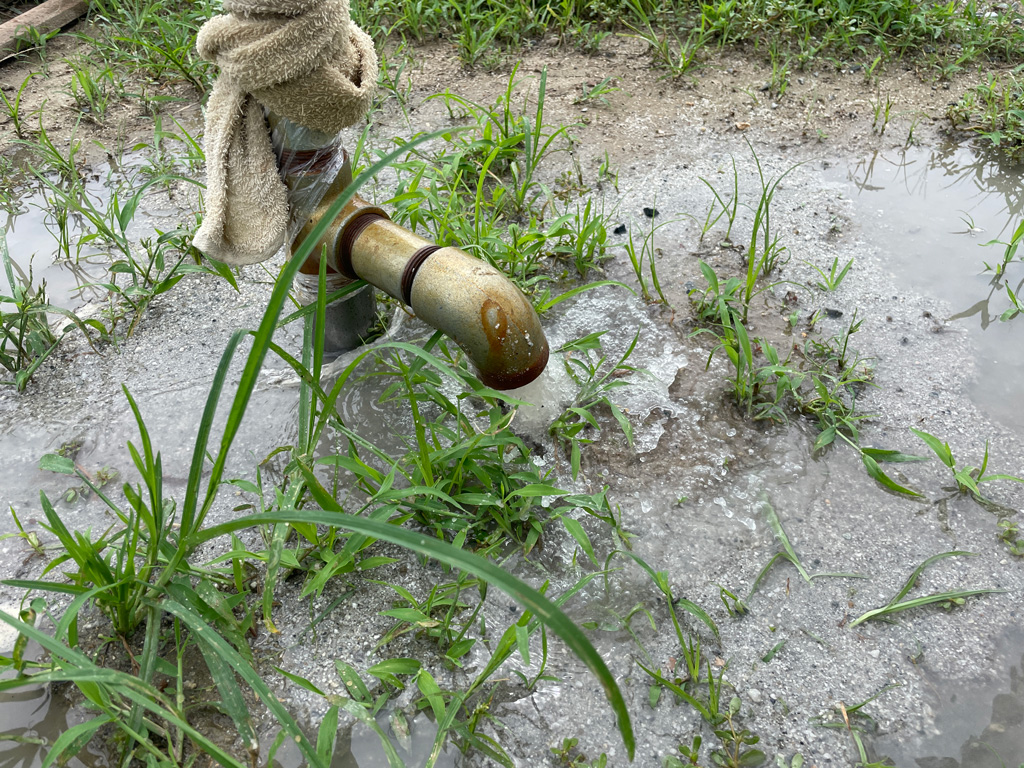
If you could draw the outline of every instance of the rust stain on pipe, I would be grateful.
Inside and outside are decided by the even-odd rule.
[[[490,265],[456,248],[442,248],[430,255],[419,270],[411,291],[412,308],[424,321],[450,335],[469,356],[478,370],[482,382],[496,389],[510,389],[523,386],[536,378],[543,371],[549,356],[548,344],[536,312],[522,293],[504,274]]]

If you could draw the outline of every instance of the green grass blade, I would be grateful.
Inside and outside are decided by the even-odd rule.
[[[638,556],[628,550],[617,550],[609,556],[608,561],[614,555],[622,555],[631,559],[644,570],[669,601],[673,602],[673,606],[677,604],[681,606],[692,615],[704,623],[712,632],[716,640],[720,640],[719,632],[715,623],[705,611],[694,603],[684,598],[675,598],[667,584],[667,574],[664,580],[655,572],[651,566]]]
[[[977,554],[965,551],[950,551],[937,554],[928,558],[917,567],[894,598],[889,601],[888,605],[894,605],[903,599],[916,584],[919,577],[925,569],[935,562],[948,557],[959,556],[975,557]]]
[[[882,470],[877,462],[873,457],[862,451],[860,455],[866,470],[871,477],[885,487],[898,493],[920,498],[922,494],[900,485],[893,480]]]
[[[115,720],[111,715],[103,714],[83,723],[78,724],[61,733],[57,739],[52,745],[39,768],[48,768],[53,765],[59,760],[59,765],[63,766],[81,751],[101,727]]]
[[[599,566],[591,541],[580,523],[575,519],[568,517],[562,517],[562,522],[567,531],[572,537],[595,566]]]
[[[330,765],[332,761],[337,740],[337,735],[339,723],[338,706],[332,706],[323,718],[318,731],[316,749],[323,764]]]
[[[928,461],[927,457],[903,453],[897,450],[870,448],[865,448],[861,447],[861,452],[873,458],[876,462],[895,463],[917,462]]]
[[[767,499],[762,499],[762,503],[765,509],[765,515],[767,524],[783,547],[787,557],[794,565],[802,577],[810,584],[812,580],[810,576],[803,566],[792,546],[778,516],[773,507]]]
[[[235,672],[232,666],[220,655],[209,640],[210,634],[216,632],[212,626],[206,624],[207,631],[196,633],[196,639],[202,651],[202,656],[221,697],[221,703],[225,712],[231,717],[249,753],[256,753],[259,749],[259,742],[242,691],[235,678]],[[201,601],[190,588],[182,584],[173,584],[169,592],[185,592],[190,600]]]
[[[695,698],[686,692],[679,686],[666,679],[657,672],[650,669],[637,660],[637,665],[655,680],[658,684],[667,688],[677,695],[680,699],[686,702],[696,709],[708,723],[715,723],[715,719],[709,709],[702,704]]]
[[[948,444],[943,442],[929,433],[913,428],[909,429],[929,446],[940,460],[950,469],[954,469],[955,465],[955,461]]]
[[[603,280],[589,283],[585,285],[578,286],[547,301],[537,306],[536,310],[538,314],[542,314],[563,301],[574,297],[586,291],[596,289],[605,286],[616,286],[624,288],[635,296],[637,294],[630,287],[618,281],[612,280]]]
[[[300,729],[279,699],[248,662],[223,638],[217,633],[197,614],[174,599],[166,599],[159,604],[162,610],[180,619],[191,630],[206,649],[208,654],[214,654],[247,684],[248,684],[273,715],[277,722],[298,747],[310,765],[316,768],[328,768],[320,762],[314,746]],[[289,522],[284,520],[263,522]]]
[[[391,525],[343,513],[334,500],[324,491],[309,470],[303,466],[304,474],[316,501],[328,509],[274,511],[244,517],[203,530],[195,535],[197,544],[252,526],[281,522],[289,523],[302,522],[334,526],[396,544],[477,576],[503,591],[523,607],[529,610],[554,631],[598,678],[617,717],[621,736],[631,759],[635,751],[635,740],[627,707],[613,675],[583,632],[569,618],[544,596],[487,559],[459,549],[435,538]]]
[[[748,601],[756,591],[762,581],[775,563],[780,559],[784,559],[785,557],[784,553],[777,553],[772,556],[756,577],[747,596]]]
[[[197,511],[199,492],[210,436],[214,422],[214,416],[231,362],[238,345],[248,332],[244,330],[238,330],[232,334],[224,351],[214,377],[199,426],[187,484],[180,526],[183,536],[191,532]]]
[[[87,592],[85,588],[80,586],[64,584],[39,580],[27,580],[14,579],[0,581],[0,584],[28,590],[37,590],[47,592],[62,593],[82,596],[84,594],[92,594],[92,592]],[[96,592],[111,588],[116,585],[108,584],[92,591]]]
[[[1004,593],[1009,590],[992,588],[981,588],[939,593],[885,606],[867,612],[848,624],[852,627],[872,619],[878,619],[899,612],[931,604],[947,602],[984,594]]]

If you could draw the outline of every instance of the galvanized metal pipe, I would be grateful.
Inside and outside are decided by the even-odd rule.
[[[420,319],[451,337],[467,353],[484,385],[503,390],[518,388],[536,380],[548,362],[549,346],[535,310],[519,289],[499,270],[455,247],[439,247],[392,222],[384,210],[354,196],[313,247],[311,260],[326,252],[329,268],[351,279],[361,278],[411,307]],[[324,216],[336,198],[352,180],[348,162],[294,240],[293,251]],[[316,270],[317,261],[304,268]]]

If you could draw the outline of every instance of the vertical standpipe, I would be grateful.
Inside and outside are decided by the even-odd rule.
[[[535,310],[519,289],[499,270],[455,247],[440,247],[393,223],[384,210],[354,196],[315,245],[304,273],[318,275],[320,254],[326,252],[328,274],[336,273],[335,281],[361,279],[407,304],[421,320],[451,337],[468,355],[484,385],[501,390],[518,388],[536,380],[548,362],[549,347]],[[311,211],[298,210],[295,215],[307,218],[293,241],[293,253],[351,181],[351,172],[346,157],[331,186]],[[307,151],[290,144],[289,122],[269,117],[273,135],[284,125],[285,151]],[[302,189],[308,182],[297,178],[288,187]]]
[[[290,215],[288,236],[293,254],[304,238],[295,234],[303,231],[311,216],[316,216],[314,223],[321,218],[323,205],[343,190],[350,176],[347,157],[337,138],[296,124],[268,112],[267,118],[280,172],[287,186]],[[326,308],[324,324],[324,358],[330,361],[343,353],[361,346],[376,320],[376,300],[372,286],[367,285],[331,303]],[[314,254],[302,265],[293,285],[299,300],[306,305],[316,301],[319,283],[319,254]],[[325,287],[328,295],[354,281],[328,268]]]

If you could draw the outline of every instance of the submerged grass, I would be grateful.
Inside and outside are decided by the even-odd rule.
[[[884,606],[867,612],[850,622],[851,627],[870,620],[886,620],[893,614],[923,606],[937,604],[948,609],[964,604],[966,598],[983,594],[1002,593],[1008,590],[989,588],[956,590],[932,594],[907,600],[904,599],[915,586],[924,570],[937,561],[950,557],[965,556],[975,556],[973,552],[951,551],[929,557],[918,566],[893,598]]]

